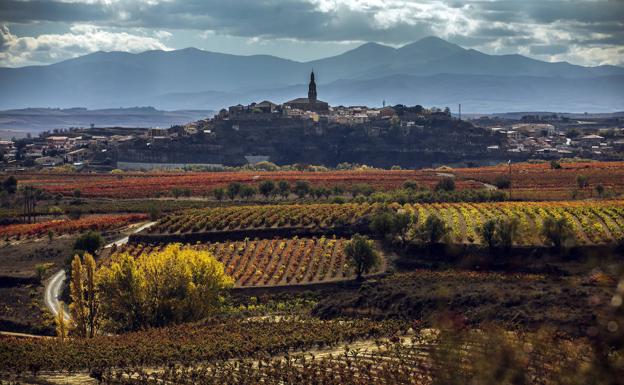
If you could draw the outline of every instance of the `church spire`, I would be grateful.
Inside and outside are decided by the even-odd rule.
[[[316,102],[317,98],[316,86],[315,82],[314,73],[312,70],[310,77],[308,96],[309,102],[314,103]]]

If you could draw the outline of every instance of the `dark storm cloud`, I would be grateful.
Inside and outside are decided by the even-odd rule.
[[[587,23],[599,23],[624,20],[624,2],[620,0],[553,0],[549,1],[541,0],[500,0],[496,1],[489,1],[471,2],[472,6],[482,14],[484,19],[494,21],[513,21],[517,22],[530,20],[540,23],[549,23],[557,21],[575,21]]]
[[[424,36],[432,33],[431,29],[424,23],[414,25],[402,23],[381,30],[373,26],[373,14],[363,11],[355,10],[343,5],[330,12],[323,12],[313,3],[302,0],[229,1],[213,0],[192,0],[160,2],[151,4],[138,1],[121,1],[108,4],[92,3],[64,3],[53,1],[28,1],[0,0],[0,21],[12,23],[20,23],[40,21],[94,23],[108,26],[154,28],[210,30],[220,34],[248,37],[289,38],[304,40],[335,41],[356,40],[373,40],[391,43],[404,41]]]
[[[68,22],[100,21],[110,19],[113,15],[108,12],[107,9],[99,5],[80,3],[72,3],[53,1],[28,1],[0,0],[0,20],[6,22],[13,22],[17,23],[39,21]]]
[[[435,35],[465,46],[493,53],[518,52],[546,56],[547,60],[568,58],[554,57],[565,53],[561,47],[568,46],[577,60],[585,61],[590,49],[593,56],[599,55],[595,62],[621,63],[622,59],[614,57],[624,40],[624,1],[594,0],[492,0],[484,1],[435,0],[352,0],[165,0],[59,1],[32,1],[0,0],[0,24],[27,26],[31,23],[46,22],[68,25],[87,24],[103,28],[158,30],[170,31],[175,34],[176,30],[207,32],[218,35],[261,40],[290,39],[294,41],[310,41],[335,43],[371,41],[399,45],[414,41],[428,35]]]
[[[3,22],[18,23],[37,21],[96,23],[104,26],[210,30],[222,34],[246,37],[290,38],[304,40],[334,41],[355,40],[372,40],[391,43],[400,43],[434,33],[446,23],[444,10],[427,14],[409,15],[410,6],[417,4],[441,6],[449,10],[458,10],[465,17],[481,24],[475,36],[478,40],[512,36],[518,33],[512,29],[487,26],[488,22],[538,23],[545,24],[556,22],[576,22],[584,25],[577,27],[601,32],[606,28],[621,29],[624,18],[624,1],[577,1],[511,0],[434,3],[405,1],[406,8],[395,2],[360,6],[339,1],[336,6],[323,10],[315,2],[303,0],[258,0],[248,1],[182,0],[157,2],[129,1],[80,3],[80,2],[0,0],[0,18]],[[379,15],[394,5],[394,10],[403,11],[405,17],[394,20],[388,25],[379,26]],[[455,18],[453,23],[462,23]]]

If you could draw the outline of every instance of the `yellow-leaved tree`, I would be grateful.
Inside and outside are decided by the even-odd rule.
[[[159,251],[134,257],[125,252],[114,255],[110,264],[101,268],[97,275],[101,312],[112,330],[132,330],[150,326],[157,326],[200,319],[210,315],[220,304],[222,291],[233,286],[233,279],[226,275],[222,264],[215,259],[209,251],[184,248],[179,244],[172,244]]]
[[[84,265],[79,256],[75,255],[71,265],[71,272],[70,293],[72,302],[69,307],[72,320],[74,323],[73,333],[77,336],[91,338],[95,335],[97,330],[98,308],[98,301],[95,280],[96,263],[92,255],[84,253]]]

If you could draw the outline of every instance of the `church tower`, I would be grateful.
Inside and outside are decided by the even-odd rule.
[[[309,86],[308,97],[310,103],[316,103],[317,99],[316,85],[315,82],[314,76],[314,72],[312,71],[311,73]]]

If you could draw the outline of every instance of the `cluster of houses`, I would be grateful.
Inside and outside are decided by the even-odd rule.
[[[115,135],[111,136],[100,136],[69,134],[67,135],[44,135],[30,139],[0,141],[0,154],[8,170],[21,166],[55,167],[68,164],[80,169],[89,164],[96,152],[106,152],[110,146],[117,145],[133,138],[132,136]]]
[[[610,129],[616,135],[601,135],[597,133],[572,135],[566,130],[559,130],[555,125],[547,123],[518,123],[503,127],[489,127],[490,131],[503,137],[502,146],[490,146],[487,150],[496,151],[505,151],[511,154],[517,154],[534,155],[545,158],[555,158],[579,156],[583,157],[596,158],[607,157],[624,152],[624,128]]]

